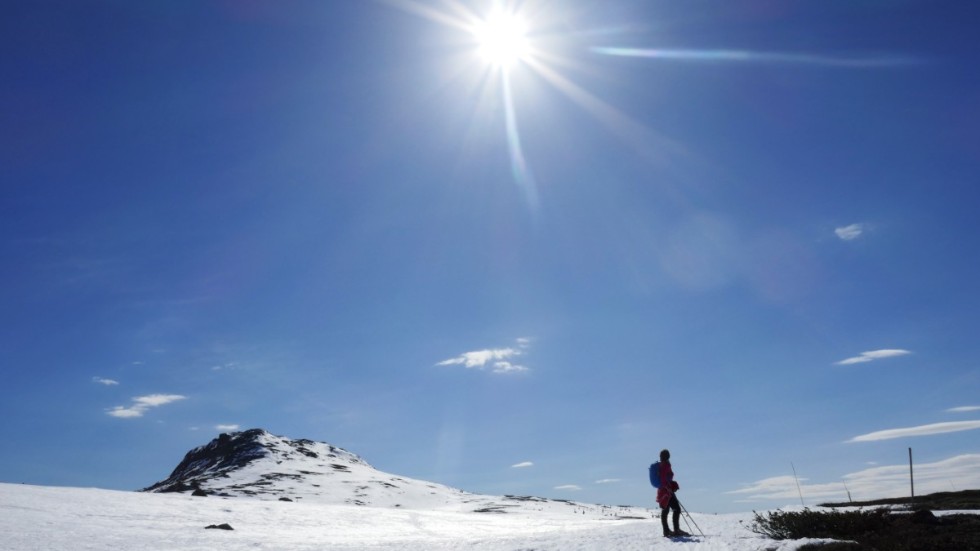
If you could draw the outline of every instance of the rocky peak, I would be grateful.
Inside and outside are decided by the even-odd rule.
[[[228,434],[223,433],[209,443],[190,450],[168,478],[142,490],[154,492],[183,492],[198,489],[216,480],[229,477],[233,472],[242,470],[257,461],[266,460],[277,465],[287,462],[318,460],[340,463],[344,468],[354,465],[370,466],[356,455],[340,448],[306,439],[295,440],[270,434],[265,430],[257,428]]]

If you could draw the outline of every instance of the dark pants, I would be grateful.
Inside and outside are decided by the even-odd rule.
[[[680,531],[679,522],[681,511],[679,502],[676,497],[676,495],[672,495],[667,507],[662,508],[661,518],[663,529],[666,534],[669,530],[667,520],[668,516],[668,512],[671,508],[673,511],[673,525],[674,531]]]

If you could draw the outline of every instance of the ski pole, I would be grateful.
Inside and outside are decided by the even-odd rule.
[[[695,528],[696,528],[698,533],[703,537],[705,537],[704,533],[690,515],[689,513],[685,512],[684,516],[685,524],[689,527],[687,528],[693,532],[693,530],[691,527],[691,523],[693,523]]]
[[[706,537],[703,532],[691,516],[684,505],[683,505],[678,498],[678,504],[680,505],[681,509],[685,516],[685,523],[687,523],[690,530],[690,524],[692,523],[702,537]],[[676,493],[675,496],[676,499]]]

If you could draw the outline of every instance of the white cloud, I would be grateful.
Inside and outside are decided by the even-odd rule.
[[[621,479],[615,478],[609,478],[607,479],[602,479],[595,481],[595,484],[610,484],[617,483],[621,482]]]
[[[866,224],[856,223],[847,226],[835,228],[835,233],[841,240],[848,241],[854,240],[861,236],[866,229]]]
[[[494,362],[493,373],[500,373],[521,372],[529,370],[528,368],[522,365],[514,364],[510,362],[504,361]]]
[[[135,398],[134,399],[134,403],[138,406],[147,408],[152,407],[157,407],[181,400],[186,399],[186,397],[181,395],[154,394]]]
[[[488,349],[466,352],[455,357],[438,362],[437,366],[461,365],[468,369],[490,369],[494,373],[504,374],[528,371],[527,367],[512,362],[511,359],[522,355],[530,345],[530,338],[518,338],[518,348],[511,347]]]
[[[447,359],[436,364],[440,366],[453,365],[462,365],[468,368],[483,368],[488,363],[494,360],[503,360],[521,354],[519,350],[511,348],[505,348],[501,349],[488,349],[469,352],[466,352],[454,358]]]
[[[117,406],[107,411],[108,415],[119,418],[133,418],[142,417],[148,409],[164,405],[181,400],[186,399],[186,397],[181,395],[163,394],[152,394],[133,398],[133,403],[129,407],[121,406]]]
[[[911,351],[900,349],[881,349],[883,350],[878,350],[862,352],[860,355],[836,362],[836,365],[849,365],[869,362],[882,359],[901,356],[911,354]]]
[[[741,501],[749,502],[762,501],[781,501],[788,505],[798,503],[801,493],[808,504],[832,501],[847,501],[849,492],[851,498],[857,501],[908,495],[910,488],[908,462],[903,462],[895,465],[873,467],[854,473],[844,475],[841,482],[807,484],[805,478],[800,478],[801,483],[798,490],[794,477],[790,475],[769,478],[748,484],[739,489],[726,493],[746,495]],[[964,489],[980,487],[980,454],[968,454],[953,457],[933,463],[914,464],[915,492],[924,494],[955,489]]]
[[[95,383],[101,384],[107,386],[114,386],[120,384],[118,381],[110,379],[99,377],[93,377],[92,380]]]
[[[215,429],[221,431],[237,431],[241,426],[237,424],[220,424],[215,426]]]
[[[577,491],[582,490],[580,486],[572,484],[567,484],[565,485],[561,485],[554,488],[555,490],[568,491]]]
[[[945,411],[952,413],[964,413],[969,412],[980,411],[980,406],[963,406],[951,408]]]
[[[973,421],[944,422],[905,428],[890,429],[879,431],[857,436],[847,442],[863,442],[887,440],[899,438],[923,436],[980,429],[980,420]]]
[[[526,468],[534,466],[534,463],[530,461],[525,461],[512,465],[511,468]]]
[[[142,417],[145,412],[145,409],[134,407],[127,408],[123,406],[117,406],[107,411],[108,415],[119,418],[129,418]]]

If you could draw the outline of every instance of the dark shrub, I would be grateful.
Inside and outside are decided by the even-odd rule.
[[[879,530],[888,525],[886,509],[841,512],[835,511],[825,511],[817,512],[807,509],[797,512],[774,511],[764,515],[756,512],[751,527],[752,531],[776,540],[791,539],[814,538],[852,539],[858,536]]]
[[[855,542],[827,542],[823,543],[813,543],[800,546],[797,551],[868,551],[874,549]]]
[[[980,516],[973,514],[959,514],[936,517],[929,512],[889,514],[885,509],[862,511],[836,512],[817,512],[806,510],[799,512],[772,512],[764,515],[756,513],[750,528],[756,533],[775,539],[792,539],[813,538],[843,540],[838,542],[821,542],[804,545],[800,550],[813,551],[980,551]]]

